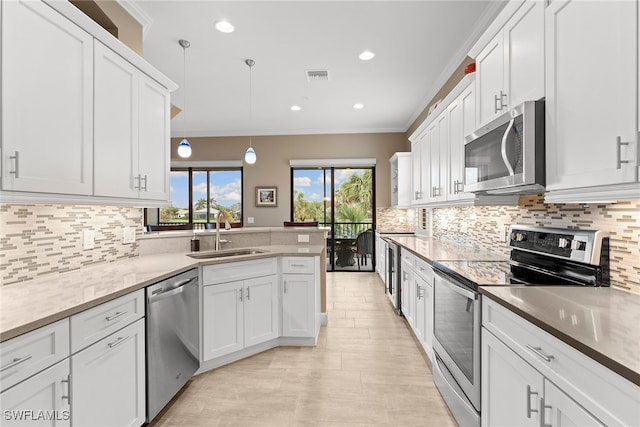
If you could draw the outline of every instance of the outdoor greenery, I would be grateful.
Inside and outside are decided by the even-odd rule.
[[[372,215],[372,203],[373,193],[372,170],[368,169],[350,175],[346,181],[342,182],[335,192],[336,235],[356,235],[371,227]],[[331,216],[331,207],[330,202],[325,203],[324,201],[312,201],[305,199],[304,193],[294,189],[294,221],[317,221],[321,223],[329,223]]]

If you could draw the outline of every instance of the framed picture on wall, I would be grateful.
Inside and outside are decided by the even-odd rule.
[[[277,207],[277,187],[256,187],[256,207]]]

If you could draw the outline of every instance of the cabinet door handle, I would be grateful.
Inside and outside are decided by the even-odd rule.
[[[61,380],[61,383],[67,385],[67,391],[66,395],[62,395],[61,398],[62,399],[66,399],[68,404],[71,405],[71,396],[70,379],[70,375],[67,375],[67,379]]]
[[[553,355],[550,355],[543,352],[541,347],[534,347],[528,344],[527,343],[526,347],[537,355],[543,359],[548,362],[551,362],[554,357]]]
[[[239,301],[241,301],[242,303],[243,299],[243,294],[244,288],[240,288],[239,297]]]
[[[531,396],[533,395],[537,396],[539,394],[536,392],[531,391],[531,386],[527,385],[526,389],[527,393],[527,401],[526,405],[527,417],[529,420],[531,417],[532,413],[536,413],[540,411],[537,409],[532,409],[531,404]]]
[[[501,102],[501,96],[500,98],[497,94],[495,95],[494,96],[494,114],[501,110],[502,109]],[[498,102],[500,102],[500,106],[498,106]]]
[[[628,146],[630,142],[624,142],[622,141],[620,136],[616,136],[616,146],[617,164],[616,169],[620,169],[622,164],[626,164],[631,163],[627,160],[622,160],[621,155],[621,147],[624,146]]]
[[[246,300],[250,300],[250,287],[247,287],[246,290]]]
[[[463,182],[461,181],[455,181],[457,182],[456,187],[456,194],[459,194],[464,192]]]
[[[283,283],[284,287],[284,293],[287,293],[287,285],[286,281]]]
[[[14,161],[14,170],[10,170],[9,174],[14,174],[15,178],[19,178],[19,152],[15,151],[13,156],[8,157]]]
[[[108,347],[112,349],[118,346],[128,339],[130,337],[128,336],[126,337],[117,337],[119,338],[115,341],[111,343],[108,343]]]
[[[128,312],[124,311],[122,312],[117,312],[113,315],[112,316],[108,316],[104,319],[108,322],[113,321],[113,320],[122,316]]]
[[[145,192],[148,191],[147,188],[147,175],[144,175],[144,178],[141,178],[140,181],[140,190]],[[142,188],[142,181],[144,181],[144,188]]]
[[[136,190],[140,190],[141,188],[141,176],[139,173],[138,175],[133,177],[134,182],[133,184],[133,188]],[[136,179],[137,181],[137,186],[136,183]]]
[[[501,107],[500,110],[501,110],[507,107],[507,104],[506,99],[503,103],[503,99],[507,97],[507,95],[505,92],[504,94],[502,90],[500,92],[500,103]]]
[[[4,371],[20,364],[32,358],[32,355],[26,355],[26,356],[19,358],[14,358],[12,362],[7,365],[0,368],[0,372],[4,372]]]
[[[545,421],[545,410],[548,409],[552,409],[552,405],[547,405],[546,406],[544,397],[540,397],[539,400],[540,404],[539,408],[540,412],[539,423],[539,427],[552,427],[552,425],[550,424],[546,424]]]

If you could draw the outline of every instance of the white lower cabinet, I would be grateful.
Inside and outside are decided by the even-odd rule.
[[[288,337],[311,337],[315,336],[315,316],[314,303],[315,299],[314,294],[315,290],[314,281],[314,276],[305,274],[284,274],[282,280],[283,285],[282,290],[282,335]]]
[[[2,410],[2,426],[26,426],[30,425],[47,426],[69,426],[71,417],[69,398],[69,360],[66,359],[7,390],[0,393],[0,406]]]
[[[145,322],[143,317],[133,323],[77,353],[71,357],[71,365],[72,381],[71,385],[72,407],[72,422],[74,426],[139,426],[145,423],[146,415],[145,360]]]
[[[400,288],[401,304],[401,311],[407,321],[412,328],[414,328],[414,316],[416,303],[414,299],[416,293],[414,287],[415,286],[414,281],[413,256],[412,256],[405,252],[401,252],[401,284]]]
[[[203,360],[205,361],[229,354],[249,346],[261,343],[279,337],[279,315],[278,285],[277,274],[263,277],[253,278],[239,281],[203,286]]]
[[[282,257],[282,337],[317,338],[320,325],[320,321],[319,262],[319,257]]]
[[[414,332],[419,341],[422,345],[429,358],[433,361],[433,280],[433,273],[431,267],[422,267],[423,261],[417,259],[416,266],[416,270],[414,274],[415,292],[415,319]]]
[[[540,426],[538,406],[539,398],[543,396],[543,376],[533,368],[486,329],[482,327],[482,369],[481,391],[482,401],[482,426],[508,426],[535,427]]]
[[[483,296],[482,303],[482,333],[481,426],[600,426],[606,425],[627,426],[637,425],[640,416],[640,388],[617,374],[495,302]]]

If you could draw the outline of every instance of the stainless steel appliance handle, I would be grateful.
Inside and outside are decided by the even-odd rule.
[[[509,122],[508,126],[502,137],[501,152],[502,158],[509,172],[509,176],[514,176],[514,171],[512,166],[509,161],[506,150],[507,146],[507,139],[509,134],[515,123],[515,119],[512,118]]]
[[[467,297],[474,300],[477,300],[479,295],[478,293],[468,289],[468,288],[463,285],[459,284],[453,279],[436,269],[433,270],[443,279],[442,282],[449,288],[459,294]]]
[[[0,368],[0,372],[4,372],[4,371],[20,364],[32,358],[32,355],[26,355],[26,356],[19,358],[14,358],[12,362],[7,365]]]
[[[15,151],[13,156],[8,157],[13,160],[14,160],[14,170],[10,170],[9,174],[14,174],[15,178],[19,178],[19,152]]]
[[[621,148],[624,144],[624,146],[628,146],[630,142],[624,142],[622,141],[620,136],[616,136],[616,150],[617,160],[616,169],[621,169],[622,164],[626,164],[631,163],[627,160],[622,160],[621,157]]]
[[[180,282],[175,286],[171,288],[166,290],[162,289],[158,289],[154,290],[149,298],[149,302],[150,304],[158,301],[178,294],[183,292],[184,288],[198,279],[197,277],[192,277],[194,278],[187,279]]]

